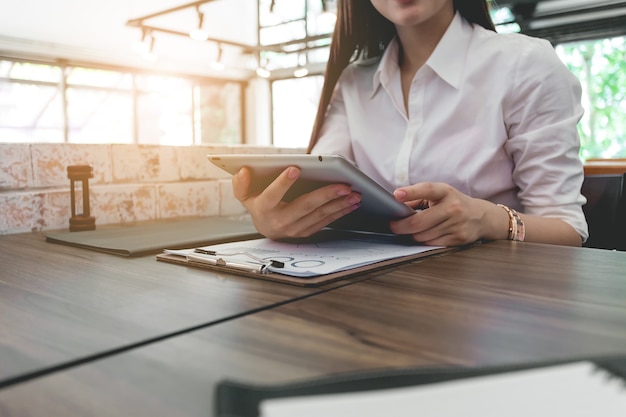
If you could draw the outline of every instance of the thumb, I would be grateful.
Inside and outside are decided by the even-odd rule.
[[[249,169],[246,167],[242,167],[237,173],[233,175],[231,179],[233,191],[235,198],[240,201],[243,201],[250,197],[250,193],[251,175]]]

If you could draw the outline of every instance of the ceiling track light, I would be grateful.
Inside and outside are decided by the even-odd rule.
[[[255,71],[258,76],[265,79],[270,78],[271,74],[271,73],[267,68],[267,60],[266,58],[262,58],[259,55],[258,60],[259,64]]]
[[[198,25],[197,29],[195,29],[189,32],[189,36],[193,39],[199,41],[206,41],[209,37],[207,32],[203,30],[202,25],[203,27],[204,13],[200,9],[199,5],[195,7],[198,15]]]
[[[223,50],[221,45],[218,45],[218,51],[216,60],[210,63],[210,66],[215,70],[220,71],[224,70],[225,66],[222,62],[222,58]]]
[[[154,51],[155,37],[151,33],[150,38],[150,43],[147,52],[143,54],[143,58],[148,61],[152,62],[156,61],[158,56],[157,55]]]
[[[259,77],[267,79],[268,78],[271,76],[271,72],[267,69],[265,67],[261,67],[261,66],[256,69],[256,73]]]
[[[142,29],[141,39],[132,43],[132,48],[135,52],[139,54],[143,54],[147,53],[149,49],[149,45],[146,38],[148,30]]]
[[[297,78],[301,78],[306,76],[309,74],[309,70],[305,67],[299,67],[293,72],[293,76]]]
[[[301,78],[306,76],[309,74],[309,70],[306,67],[306,54],[304,55],[305,57],[305,65],[302,65],[301,60],[301,58],[302,54],[298,54],[298,67],[294,70],[293,75],[293,76],[297,78]]]
[[[335,25],[327,25],[320,22],[326,16],[336,19],[337,0],[321,0],[315,11],[319,14],[316,25],[321,28],[327,28],[317,35],[307,35],[303,38],[299,38],[277,43],[265,45],[260,44],[252,45],[225,39],[211,37],[203,28],[204,20],[204,12],[201,6],[214,0],[201,0],[196,2],[178,6],[130,20],[126,24],[141,29],[141,41],[134,42],[133,49],[142,54],[144,58],[153,61],[157,58],[154,52],[154,33],[158,32],[169,35],[183,36],[187,39],[191,38],[217,45],[217,59],[207,65],[216,70],[222,71],[225,67],[222,61],[222,49],[223,45],[237,49],[247,62],[241,66],[250,72],[255,71],[257,76],[263,78],[270,78],[275,75],[274,70],[280,73],[282,69],[290,71],[279,63],[293,61],[291,56],[297,55],[297,65],[291,69],[294,77],[303,77],[309,75],[309,61],[308,51],[321,48],[328,48],[328,44],[322,44],[317,41],[328,41]],[[193,13],[194,8],[197,16],[197,28],[193,30],[179,30],[151,25],[149,21],[157,17],[180,11],[185,9]],[[276,8],[277,4],[276,0],[269,0],[270,11],[276,18],[280,18]],[[272,54],[272,64],[269,65],[272,71],[268,69],[268,59],[260,59],[263,53]],[[274,62],[275,55],[289,56],[289,59],[276,58],[281,69],[277,68]]]
[[[329,0],[321,0],[322,11],[317,18],[318,24],[323,28],[329,28],[323,30],[328,30],[332,31],[336,22],[337,17],[336,15],[336,11],[333,11],[329,5]]]

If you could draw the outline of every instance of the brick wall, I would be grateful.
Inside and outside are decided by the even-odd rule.
[[[91,215],[96,218],[96,225],[113,224],[191,216],[230,215],[242,214],[246,210],[232,195],[229,175],[212,165],[205,156],[210,153],[271,153],[304,152],[303,149],[280,149],[272,147],[242,146],[202,146],[180,147],[112,144],[93,145],[83,144],[0,144],[0,234],[4,234],[68,228],[71,213],[70,198],[70,184],[66,169],[68,165],[92,165],[94,177],[89,180]]]

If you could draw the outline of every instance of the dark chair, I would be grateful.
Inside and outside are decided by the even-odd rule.
[[[582,187],[582,193],[587,199],[587,203],[582,207],[589,227],[589,238],[582,246],[596,248],[626,250],[626,174],[599,174],[597,175],[586,175]]]
[[[618,209],[618,218],[617,222],[618,234],[616,249],[623,251],[626,251],[626,173],[624,173],[622,179],[622,189],[621,200]]]

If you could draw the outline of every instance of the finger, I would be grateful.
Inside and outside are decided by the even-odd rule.
[[[430,245],[460,245],[475,240],[476,236],[471,235],[468,223],[464,222],[459,222],[457,217],[449,216],[442,221],[429,228],[413,234],[412,236],[415,241],[421,242]],[[438,221],[439,217],[434,220]]]
[[[309,235],[318,231],[344,216],[352,212],[360,207],[361,197],[358,193],[351,193],[350,195],[332,200],[312,212],[302,219],[303,231],[305,234]]]
[[[357,193],[352,193],[346,196],[332,200],[307,216],[307,218],[313,219],[311,222],[315,228],[324,227],[359,208],[361,205],[361,195]]]
[[[280,204],[290,187],[296,182],[300,175],[300,170],[295,167],[288,167],[273,181],[265,189],[262,193],[263,197],[263,203],[268,207],[274,207]]]
[[[455,189],[447,184],[443,183],[423,182],[424,183],[419,183],[409,186],[396,189],[393,194],[397,200],[403,202],[417,200],[439,201],[446,197],[451,192]]]
[[[431,235],[423,236],[434,239],[436,232],[432,232],[433,229],[446,222],[450,217],[446,211],[439,206],[435,206],[435,207],[420,211],[406,218],[390,222],[390,228],[393,233],[398,234],[408,234],[415,235],[429,231],[431,231]]]
[[[419,241],[423,244],[429,246],[456,246],[464,244],[466,242],[463,242],[454,235],[452,234],[447,234],[431,240],[423,241]]]
[[[302,214],[294,206],[294,202],[288,203],[283,203],[279,215],[267,220],[260,226],[274,235],[278,237],[297,238],[310,236],[328,225],[337,219],[354,210],[360,206],[360,195],[355,192],[350,195],[332,200],[321,206],[309,213]]]
[[[416,233],[412,234],[412,237],[415,241],[430,245],[435,244],[444,244],[440,243],[445,237],[445,241],[448,242],[455,236],[451,228],[447,227],[445,223],[442,223],[432,228]],[[439,243],[432,243],[437,242]]]
[[[302,217],[321,209],[325,212],[333,208],[339,209],[361,202],[361,194],[352,191],[350,187],[344,184],[331,184],[319,188],[303,195],[294,200],[292,208],[302,215]],[[334,204],[329,205],[332,201]]]
[[[418,200],[405,201],[404,204],[405,204],[412,208],[416,210],[421,210],[425,209],[429,207],[429,201],[427,200],[420,199]]]
[[[427,231],[425,235],[420,235],[416,236],[420,241],[428,245],[440,245],[453,246],[464,245],[476,241],[479,237],[472,233],[470,228],[465,225],[452,224],[452,222],[447,222],[447,224],[442,225],[443,227],[439,228],[436,235],[428,236],[427,234],[431,231]]]

